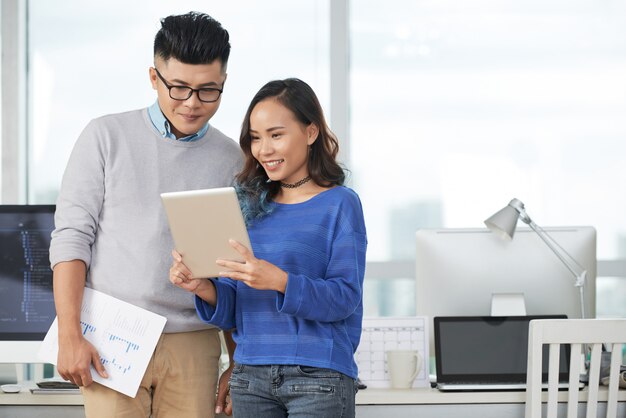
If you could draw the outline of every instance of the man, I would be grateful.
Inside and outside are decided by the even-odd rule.
[[[150,82],[157,93],[157,101],[147,108],[98,118],[89,123],[76,142],[65,172],[58,200],[49,258],[54,272],[54,292],[59,328],[58,370],[62,377],[82,387],[87,417],[204,417],[213,416],[220,344],[217,329],[208,327],[197,318],[192,297],[168,282],[168,272],[173,244],[160,199],[162,192],[230,186],[243,161],[239,146],[208,123],[218,109],[226,78],[226,71],[230,48],[228,32],[210,16],[193,12],[164,18],[154,40],[154,67],[149,69]],[[90,364],[103,378],[108,376],[96,350],[82,335],[79,321],[84,285],[167,317],[166,325],[135,398],[131,398],[91,381]]]

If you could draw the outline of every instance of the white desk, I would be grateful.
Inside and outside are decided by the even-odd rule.
[[[7,394],[0,391],[0,418],[30,418],[42,416],[48,418],[85,418],[82,395],[78,394],[32,394],[26,386],[20,393],[14,394]],[[216,418],[225,418],[225,415],[219,414]]]
[[[525,391],[495,392],[441,392],[435,389],[425,388],[421,389],[393,390],[387,389],[366,389],[357,393],[357,417],[362,418],[382,417],[409,418],[419,417],[424,418],[466,418],[470,417],[485,418],[523,418],[525,405]],[[626,418],[626,390],[620,390],[618,396],[619,407],[617,417]],[[604,417],[608,392],[604,387],[599,390],[598,398],[600,402],[598,408],[599,415]],[[566,411],[567,393],[562,391],[559,395],[559,417],[566,417]],[[587,398],[587,393],[584,389],[580,394],[579,401],[584,403]],[[585,407],[579,407],[579,417],[585,417]],[[547,399],[547,393],[544,393],[544,399]]]
[[[442,392],[429,388],[427,389],[394,390],[384,389],[366,389],[358,392],[356,400],[357,406],[357,417],[362,418],[382,417],[409,418],[419,417],[424,418],[466,418],[470,417],[491,418],[524,418],[525,392],[474,392],[460,393]],[[37,416],[68,418],[84,417],[82,395],[33,395],[26,389],[17,394],[0,394],[0,418],[23,418]],[[619,390],[618,417],[626,418],[626,390]],[[601,388],[599,395],[599,411],[601,415],[605,412],[605,405],[601,402],[607,400],[606,388]],[[559,417],[565,416],[566,393],[560,393]],[[584,389],[579,396],[582,403],[587,399],[587,393]],[[580,407],[578,417],[584,417],[584,408]]]
[[[0,391],[0,418],[28,418],[38,416],[68,418],[84,418],[84,412],[82,395],[78,394],[66,395],[49,394],[43,395],[32,395],[28,389],[23,389],[22,392],[15,394],[6,394]]]

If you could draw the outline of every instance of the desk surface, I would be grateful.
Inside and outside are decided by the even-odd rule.
[[[439,418],[443,417],[450,418],[524,418],[525,392],[441,392],[435,389],[425,388],[401,390],[381,389],[366,389],[359,392],[356,398],[356,418],[377,418],[393,416],[395,418]],[[35,416],[45,416],[51,418],[84,418],[82,395],[33,395],[26,389],[18,394],[8,394],[0,393],[0,417],[23,418],[31,418]],[[626,390],[620,390],[618,395],[619,401],[617,417],[626,417]],[[564,418],[566,414],[566,403],[559,403],[558,418]],[[599,401],[607,400],[606,388],[600,388]],[[606,403],[599,402],[598,411],[601,415],[606,413]],[[585,418],[585,408],[578,408],[578,418]],[[580,394],[581,401],[587,400],[587,392],[583,390]],[[561,400],[565,401],[564,392]],[[221,415],[217,418],[225,418]]]
[[[436,389],[426,388],[416,389],[365,389],[357,393],[356,405],[389,405],[422,404],[483,404],[487,403],[500,404],[525,403],[525,391],[469,392],[443,392]],[[609,395],[606,387],[601,387],[598,394],[598,400],[605,403]],[[626,390],[618,390],[618,401],[626,403]],[[586,389],[580,391],[579,401],[583,402],[587,400],[588,393]],[[559,394],[559,402],[567,402],[567,392],[562,390]],[[547,391],[542,393],[545,402],[547,400]]]
[[[36,386],[31,382],[29,383],[23,383],[21,392],[12,394],[0,392],[0,405],[79,405],[83,406],[83,399],[81,394],[32,394],[29,389]]]
[[[425,388],[413,389],[368,389],[358,391],[356,398],[356,405],[405,405],[428,404],[482,404],[486,403],[499,404],[525,403],[525,391],[475,392],[442,392],[436,389]],[[81,394],[32,394],[25,387],[20,393],[14,394],[0,393],[0,405],[83,405]],[[605,387],[601,387],[598,396],[599,401],[607,401],[608,392]],[[626,390],[621,389],[618,393],[618,400],[626,403]],[[567,392],[559,392],[559,402],[567,402]],[[580,393],[579,401],[584,402],[587,398],[587,391],[583,389]],[[547,397],[547,392],[543,392],[544,397]]]

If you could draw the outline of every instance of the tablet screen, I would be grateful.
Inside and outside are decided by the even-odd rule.
[[[194,278],[215,277],[226,268],[218,266],[215,262],[218,258],[239,261],[243,261],[241,255],[228,244],[229,239],[233,239],[241,243],[252,251],[248,235],[234,187],[208,189],[163,193],[161,197],[165,210],[176,249],[183,257],[183,261],[191,271]]]

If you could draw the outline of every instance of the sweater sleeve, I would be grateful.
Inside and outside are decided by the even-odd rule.
[[[217,303],[215,307],[198,297],[195,297],[195,305],[198,316],[203,321],[224,330],[229,330],[236,327],[235,317],[236,295],[236,288],[237,284],[234,280],[226,278],[210,279],[213,283],[216,289],[217,299]]]
[[[367,241],[363,217],[359,201],[351,210],[340,213],[325,277],[309,277],[299,274],[289,274],[286,290],[284,296],[277,299],[277,308],[281,312],[309,320],[324,322],[335,322],[349,317],[361,305]]]
[[[56,204],[55,221],[55,229],[52,234],[50,249],[50,261],[52,267],[62,261],[83,260],[88,267],[91,262],[91,247],[94,242],[104,198],[105,166],[106,162],[105,151],[96,122],[92,121],[81,134],[74,147],[65,170],[60,191]]]

